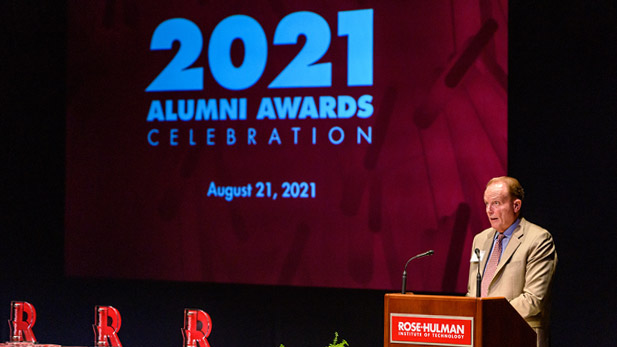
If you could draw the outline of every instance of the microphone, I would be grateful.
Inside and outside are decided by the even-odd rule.
[[[477,247],[474,251],[478,260],[477,273],[476,297],[481,297],[481,290],[482,276],[480,270],[480,263],[481,265],[480,256],[480,251]]]
[[[434,251],[433,250],[429,250],[429,251],[422,253],[412,257],[406,262],[403,273],[402,278],[402,294],[406,294],[406,284],[407,274],[406,270],[407,266],[412,260],[423,257],[433,255]]]

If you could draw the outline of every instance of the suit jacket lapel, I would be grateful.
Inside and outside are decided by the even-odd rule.
[[[481,249],[485,250],[485,253],[482,260],[480,265],[482,274],[484,274],[484,272],[491,250],[496,231],[493,229],[494,232],[489,234],[482,244]]]

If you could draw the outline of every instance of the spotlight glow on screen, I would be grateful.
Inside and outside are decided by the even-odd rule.
[[[144,4],[127,1],[90,2],[69,0],[65,266],[68,276],[355,288],[400,289],[402,266],[409,257],[432,248],[436,254],[409,267],[408,289],[420,291],[465,292],[472,236],[487,226],[481,197],[487,180],[507,172],[507,1],[498,1],[284,1],[152,1]]]

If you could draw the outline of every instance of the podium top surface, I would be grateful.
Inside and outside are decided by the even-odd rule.
[[[462,296],[446,295],[436,295],[418,294],[408,293],[404,294],[398,293],[386,293],[385,297],[396,299],[400,299],[411,298],[418,300],[432,300],[441,301],[445,300],[450,301],[487,301],[496,301],[507,300],[503,297],[482,297],[482,298]]]

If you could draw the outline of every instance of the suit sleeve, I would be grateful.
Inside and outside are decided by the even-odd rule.
[[[527,259],[524,288],[522,293],[510,301],[511,305],[516,309],[523,318],[533,317],[541,313],[548,298],[550,288],[557,261],[557,256],[554,243],[552,236],[545,231],[537,236],[532,242]]]

